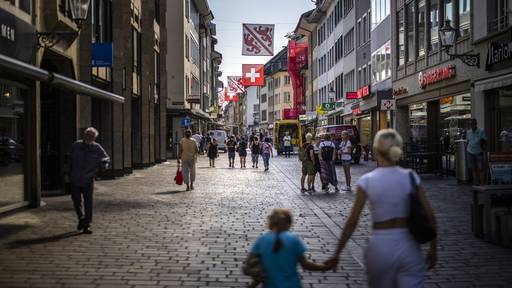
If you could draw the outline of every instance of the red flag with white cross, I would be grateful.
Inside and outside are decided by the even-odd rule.
[[[242,82],[244,86],[264,86],[264,65],[262,64],[242,64]]]
[[[234,91],[227,87],[225,87],[224,96],[224,101],[227,102],[234,101],[232,102],[237,102],[238,100],[238,94]]]

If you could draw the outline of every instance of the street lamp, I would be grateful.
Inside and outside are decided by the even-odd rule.
[[[78,35],[78,31],[54,31],[50,32],[37,32],[38,46],[42,48],[51,48],[63,39],[70,39],[74,40]],[[72,20],[76,23],[78,30],[80,30],[82,24],[87,18],[90,5],[90,0],[62,0],[67,2],[70,11]]]
[[[457,58],[461,60],[464,63],[469,66],[475,66],[480,67],[480,54],[450,54],[450,49],[455,46],[455,44],[457,37],[457,30],[450,25],[450,20],[446,20],[444,25],[439,31],[439,38],[441,43],[441,47],[446,49],[447,55],[451,56],[452,59]]]

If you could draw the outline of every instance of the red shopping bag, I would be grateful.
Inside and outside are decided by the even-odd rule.
[[[176,172],[176,175],[174,179],[176,184],[179,185],[183,185],[183,175],[179,165],[178,168]]]

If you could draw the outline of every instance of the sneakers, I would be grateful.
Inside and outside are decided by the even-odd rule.
[[[79,220],[77,227],[77,230],[83,230],[84,229],[84,225],[82,220]]]
[[[83,229],[83,234],[92,234],[92,230],[91,232],[90,227],[86,227],[84,228]]]

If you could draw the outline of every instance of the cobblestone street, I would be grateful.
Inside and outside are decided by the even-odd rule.
[[[75,233],[76,220],[69,196],[45,198],[46,206],[35,210],[28,210],[0,218],[0,287],[246,287],[250,280],[241,274],[241,266],[253,241],[265,230],[265,219],[274,207],[290,207],[295,219],[293,230],[303,238],[308,248],[308,257],[321,262],[331,255],[344,222],[349,213],[354,197],[354,193],[300,195],[300,165],[296,158],[286,159],[278,157],[272,159],[269,173],[254,169],[229,169],[226,156],[222,154],[215,168],[209,168],[207,160],[203,155],[198,164],[196,190],[188,192],[174,184],[176,162],[169,162],[144,170],[137,170],[130,176],[111,181],[96,182],[93,235]],[[455,180],[430,176],[424,179],[429,199],[433,202],[439,225],[439,262],[436,269],[428,274],[427,287],[512,287],[512,250],[492,245],[474,237],[471,233],[469,207],[471,192],[469,186],[456,186]],[[336,272],[318,273],[302,273],[305,287],[366,287],[363,258],[363,250],[370,233],[370,216],[366,209],[352,240],[343,253],[340,265]],[[353,183],[364,173],[374,168],[374,163],[364,162],[353,167]],[[338,179],[343,173],[338,166]]]

